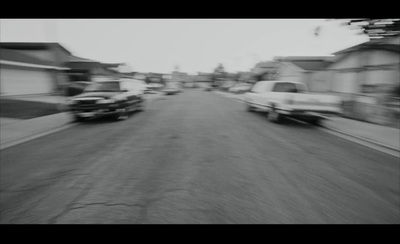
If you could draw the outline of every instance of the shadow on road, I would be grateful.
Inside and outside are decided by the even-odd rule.
[[[110,123],[118,123],[132,119],[140,112],[133,112],[127,119],[123,120],[117,120],[111,116],[107,116],[96,118],[91,119],[87,119],[83,121],[77,122],[75,122],[82,125],[86,124],[87,125],[99,124]]]
[[[318,126],[310,124],[306,122],[301,121],[292,119],[290,118],[283,118],[283,119],[282,123],[278,124],[272,122],[268,120],[268,113],[262,112],[254,112],[253,115],[263,119],[267,123],[277,126],[283,127],[284,126],[301,128],[308,129],[314,129],[318,128]]]

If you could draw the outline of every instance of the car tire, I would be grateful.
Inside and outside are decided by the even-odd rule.
[[[246,110],[250,112],[255,112],[254,108],[252,108],[254,107],[248,104],[246,106]]]
[[[117,113],[114,117],[114,118],[116,121],[120,121],[125,120],[129,118],[129,112],[125,110],[125,111]]]
[[[77,115],[74,115],[74,122],[83,122],[85,119]]]
[[[268,120],[274,123],[275,123],[279,124],[283,122],[283,116],[277,112],[275,108],[273,107],[268,113]]]
[[[321,118],[314,118],[307,120],[307,123],[311,124],[315,126],[321,126],[322,120]]]
[[[140,104],[138,109],[137,107],[137,111],[141,112],[145,110],[145,101],[143,100]]]

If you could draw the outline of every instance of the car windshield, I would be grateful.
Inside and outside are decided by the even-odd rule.
[[[96,82],[88,86],[85,90],[85,92],[90,92],[109,91],[120,91],[120,83],[116,81],[112,81],[108,82]]]
[[[304,93],[305,91],[305,87],[300,84],[296,85],[298,84],[287,82],[278,82],[280,83],[276,83],[273,90],[274,92],[278,92],[295,93]]]

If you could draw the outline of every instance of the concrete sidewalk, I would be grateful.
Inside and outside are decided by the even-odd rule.
[[[31,119],[23,120],[11,120],[7,118],[0,118],[1,124],[0,131],[1,135],[0,140],[0,149],[4,149],[11,146],[55,132],[59,130],[68,128],[74,125],[73,123],[73,116],[69,113],[65,112],[46,116],[39,117]]]
[[[24,120],[8,118],[0,118],[0,150],[34,139],[65,129],[69,128],[77,124],[72,122],[74,121],[72,114],[68,112],[60,112],[60,113]],[[36,101],[59,104],[62,106],[65,102],[67,98],[58,96],[23,96],[19,97],[13,97],[12,99],[31,101]],[[161,92],[160,94],[146,94],[145,97],[148,102],[154,101],[162,96]]]
[[[324,121],[323,125],[327,128],[334,130],[357,137],[376,144],[396,150],[400,152],[400,128],[395,128],[354,120],[341,117],[332,117],[331,119]]]

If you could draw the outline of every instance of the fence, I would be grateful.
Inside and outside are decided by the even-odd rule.
[[[342,95],[343,101],[343,116],[349,118],[392,127],[396,128],[400,128],[400,98],[396,97],[391,97],[375,95],[354,94],[350,95]]]

